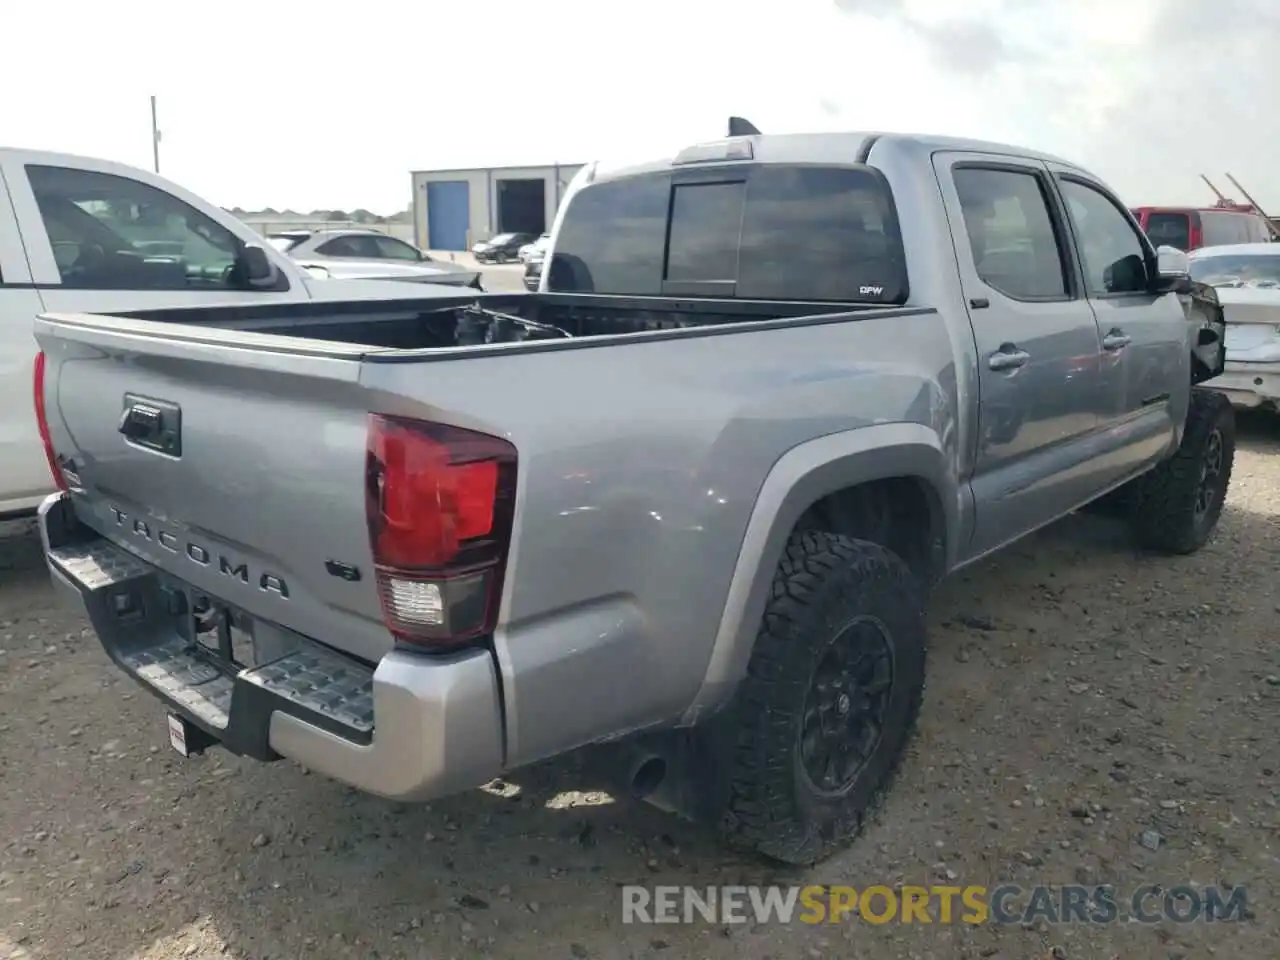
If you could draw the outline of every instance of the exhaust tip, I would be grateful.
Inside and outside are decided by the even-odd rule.
[[[661,756],[650,756],[640,763],[634,770],[631,776],[629,785],[632,796],[638,799],[644,799],[654,793],[666,778],[667,770],[667,761]]]

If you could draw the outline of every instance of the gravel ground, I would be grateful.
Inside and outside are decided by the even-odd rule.
[[[1280,420],[1247,418],[1226,513],[1214,542],[1199,555],[1179,560],[1136,555],[1115,525],[1096,517],[1074,516],[943,586],[934,605],[930,680],[919,735],[879,818],[852,848],[813,871],[778,871],[728,853],[711,839],[650,809],[595,793],[570,761],[519,772],[506,786],[408,808],[364,797],[287,762],[262,766],[216,752],[188,762],[169,751],[160,707],[112,668],[80,618],[56,608],[30,525],[0,527],[0,958],[155,960],[162,958],[697,958],[1156,958],[1276,958],[1280,941],[1280,756],[1275,739],[1280,702]],[[1113,883],[1124,892],[1142,883],[1246,885],[1249,905],[1245,923],[997,926],[870,924],[854,918],[838,926],[623,926],[618,886],[628,883],[705,885],[768,882],[830,884]]]

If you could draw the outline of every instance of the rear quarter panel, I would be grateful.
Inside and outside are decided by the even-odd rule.
[[[773,491],[784,498],[807,473],[858,449],[857,436],[877,428],[876,461],[852,456],[824,482],[846,485],[860,463],[882,462],[892,427],[901,428],[947,490],[950,515],[958,515],[956,370],[949,322],[936,311],[917,311],[869,319],[585,347],[421,363],[365,364],[364,382],[398,411],[506,435],[519,450],[516,532],[506,578],[496,649],[504,682],[509,760],[517,764],[677,718],[694,702],[706,677],[749,527],[767,479],[789,454],[825,437],[827,453]],[[765,529],[783,513],[772,499],[762,507]],[[752,547],[765,557],[768,534],[756,529]],[[784,468],[796,471],[794,454]]]

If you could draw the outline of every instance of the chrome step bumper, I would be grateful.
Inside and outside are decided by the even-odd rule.
[[[502,772],[503,752],[499,690],[494,663],[486,650],[470,650],[445,659],[393,651],[372,667],[295,633],[289,651],[268,662],[246,667],[214,655],[197,642],[185,624],[184,584],[79,523],[67,494],[49,496],[39,510],[40,527],[50,574],[67,599],[90,620],[107,654],[121,668],[168,707],[230,751],[264,761],[290,757],[321,773],[370,793],[401,800],[425,800],[478,786]]]

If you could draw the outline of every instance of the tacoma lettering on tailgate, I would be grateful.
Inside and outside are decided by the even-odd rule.
[[[230,558],[187,538],[179,536],[147,520],[133,517],[117,507],[111,505],[110,510],[118,526],[123,527],[135,536],[182,556],[203,567],[216,566],[220,574],[245,584],[255,581],[261,590],[278,594],[282,598],[289,598],[288,585],[284,579],[267,571],[250,571],[247,561]]]

